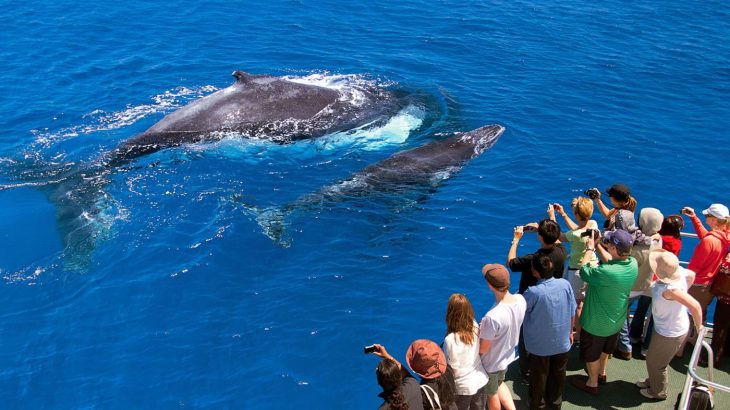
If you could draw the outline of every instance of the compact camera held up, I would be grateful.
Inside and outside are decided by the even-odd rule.
[[[596,240],[599,234],[599,231],[596,229],[589,229],[591,228],[587,229],[579,236],[584,237],[590,237]]]
[[[584,194],[593,200],[598,199],[600,196],[600,191],[596,188],[592,188],[585,191]]]
[[[364,348],[364,354],[368,354],[373,353],[380,352],[380,348],[378,346],[374,345],[369,345]]]

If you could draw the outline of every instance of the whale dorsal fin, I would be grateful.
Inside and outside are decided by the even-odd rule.
[[[251,79],[255,78],[255,75],[251,74],[239,70],[235,70],[232,74],[237,80],[238,83],[247,84]]]

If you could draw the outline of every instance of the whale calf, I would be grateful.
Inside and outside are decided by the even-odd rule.
[[[345,179],[324,187],[313,193],[307,194],[284,206],[259,210],[250,206],[246,208],[255,213],[256,219],[265,234],[276,243],[285,247],[290,246],[290,240],[285,233],[286,219],[292,213],[317,207],[324,203],[340,201],[353,197],[369,195],[375,192],[389,192],[402,193],[415,190],[419,191],[423,189],[430,192],[442,182],[455,174],[470,160],[477,157],[493,146],[506,129],[502,126],[494,124],[481,127],[468,132],[459,133],[442,140],[433,141],[419,147],[397,153],[386,159],[366,167],[360,171]]]
[[[279,143],[288,143],[298,140],[318,137],[340,131],[348,130],[391,117],[406,106],[404,101],[391,91],[371,85],[361,89],[351,96],[334,89],[296,81],[282,77],[249,74],[242,71],[236,71],[231,74],[237,79],[233,85],[192,102],[171,113],[142,133],[124,142],[107,156],[105,164],[110,167],[126,164],[132,159],[171,147],[205,141],[214,141],[231,134],[245,138],[263,139]]]

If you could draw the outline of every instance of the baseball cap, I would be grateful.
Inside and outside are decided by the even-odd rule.
[[[633,236],[628,232],[621,229],[617,229],[612,231],[608,231],[604,233],[604,240],[609,243],[612,243],[618,249],[622,251],[627,252],[631,250],[634,240]]]
[[[703,215],[710,215],[715,217],[719,219],[727,219],[730,215],[729,210],[728,212],[728,207],[722,204],[712,204],[709,208],[702,211]]]
[[[629,187],[623,184],[614,184],[605,191],[609,196],[614,198],[620,201],[627,201],[631,194]]]
[[[503,265],[499,264],[487,264],[483,266],[482,271],[487,282],[493,287],[498,290],[507,290],[510,285],[510,275],[507,269]]]

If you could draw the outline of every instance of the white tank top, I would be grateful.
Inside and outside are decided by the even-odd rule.
[[[686,307],[677,301],[665,299],[662,295],[665,291],[672,289],[678,289],[683,291],[687,291],[687,285],[682,274],[682,280],[670,285],[658,281],[654,283],[652,290],[652,314],[654,319],[655,329],[657,333],[665,337],[677,337],[686,334],[689,328],[689,322],[688,311]]]

